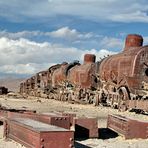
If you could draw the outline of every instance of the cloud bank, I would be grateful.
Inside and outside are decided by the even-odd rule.
[[[66,27],[59,28],[50,32],[43,32],[36,30],[38,31],[29,31],[13,32],[9,32],[5,30],[0,31],[0,37],[3,37],[15,40],[22,38],[26,38],[27,39],[37,41],[34,39],[38,38],[44,40],[41,42],[45,41],[64,44],[64,45],[69,46],[76,47],[80,47],[84,49],[85,47],[94,48],[98,48],[96,49],[103,48],[112,48],[121,49],[123,46],[123,41],[124,40],[113,37],[104,36],[100,34],[96,34],[91,32],[81,32],[75,29],[71,28],[68,27],[68,26],[64,26]]]
[[[100,20],[118,22],[126,22],[124,23],[133,22],[148,22],[148,4],[147,0],[126,0],[122,1],[118,0],[27,0],[23,1],[17,0],[11,0],[11,2],[8,0],[1,0],[0,3],[0,16],[6,19],[16,22],[21,22],[26,21],[26,18],[34,18],[32,19],[41,18],[39,19],[49,18],[53,17],[57,15],[67,15],[81,17],[79,18],[91,20],[99,22]]]
[[[40,71],[48,68],[52,65],[56,63],[61,63],[64,61],[72,62],[74,60],[78,60],[81,62],[83,61],[83,57],[85,53],[91,53],[96,54],[97,58],[98,61],[100,59],[99,58],[109,54],[113,54],[116,52],[109,51],[104,49],[97,51],[99,50],[93,49],[87,50],[79,49],[72,47],[68,47],[58,44],[54,44],[47,42],[40,43],[26,39],[22,38],[16,40],[7,38],[5,37],[1,37],[0,40],[0,72],[5,73],[9,73],[9,74],[13,73],[18,74],[33,74]]]

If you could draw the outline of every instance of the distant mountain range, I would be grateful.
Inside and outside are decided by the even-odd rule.
[[[8,91],[13,91],[18,92],[19,90],[19,86],[22,81],[26,79],[25,78],[21,78],[11,77],[0,77],[0,86],[4,86],[8,88]]]

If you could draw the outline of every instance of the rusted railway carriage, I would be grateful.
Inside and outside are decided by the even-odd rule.
[[[61,64],[55,65],[51,67],[47,70],[39,73],[25,82],[21,83],[20,88],[20,92],[30,95],[40,96],[43,94],[48,98],[56,99],[61,100],[68,101],[72,101],[89,103],[93,103],[97,105],[101,103],[104,105],[108,105],[124,110],[132,108],[141,110],[148,111],[148,46],[143,46],[143,40],[142,36],[138,35],[128,35],[125,42],[125,46],[122,52],[118,54],[107,57],[100,61],[96,62],[95,59],[95,55],[91,54],[86,54],[84,57],[84,63],[80,64],[77,60],[69,64],[65,62]],[[38,81],[34,81],[31,83],[32,78],[34,80],[39,79]]]

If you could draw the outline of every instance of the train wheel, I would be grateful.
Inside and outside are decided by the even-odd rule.
[[[120,105],[118,108],[119,111],[123,112],[127,110],[127,108],[126,104],[123,103],[121,104]]]
[[[90,96],[88,100],[89,105],[90,104],[93,104],[94,96]]]
[[[62,94],[60,98],[60,101],[66,101],[67,99],[66,100],[66,95],[64,94]]]
[[[99,95],[95,95],[93,102],[94,105],[97,106],[98,106],[100,101],[99,102],[100,98],[99,100]]]
[[[97,98],[93,100],[95,101],[92,103],[96,106],[100,105],[99,104],[99,99]]]
[[[69,92],[67,99],[68,97],[68,102],[72,101],[72,96]]]
[[[60,93],[58,96],[58,100],[63,101],[63,94]]]
[[[126,88],[125,87],[121,87],[119,90],[119,95],[118,106],[118,110],[121,111],[126,111],[127,109],[126,100],[129,100],[129,94]]]
[[[49,99],[56,99],[56,97],[54,93],[50,93],[48,96]]]

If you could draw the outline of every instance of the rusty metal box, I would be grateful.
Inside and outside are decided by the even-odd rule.
[[[122,135],[124,135],[126,139],[138,138],[142,138],[144,139],[148,138],[148,121],[143,121],[137,120],[130,118],[124,117],[126,116],[116,115],[109,115],[108,118],[107,127],[112,130]]]
[[[8,119],[7,122],[7,126],[5,127],[7,130],[6,138],[9,138],[14,140],[24,145],[29,148],[70,148],[74,147],[74,139],[73,131],[70,131],[66,129],[51,125],[47,124],[41,122],[26,118],[15,118],[13,119]]]
[[[75,131],[75,135],[76,139],[78,137],[79,139],[79,137],[83,138],[81,137],[90,138],[98,138],[99,135],[98,130],[98,123],[96,118],[74,118],[74,123],[73,121]]]
[[[71,117],[65,115],[61,115],[56,113],[48,112],[49,113],[44,113],[40,114],[40,121],[44,122],[45,120],[47,124],[49,121],[49,124],[55,125],[61,127],[68,129],[70,129],[70,127]]]
[[[8,115],[9,118],[15,118],[17,117],[22,118],[20,117],[24,118],[28,118],[42,122],[44,122],[44,123],[53,125],[68,129],[70,129],[70,117],[59,115],[54,114],[50,113],[38,114],[40,113],[21,113],[9,112]]]
[[[74,118],[76,118],[76,114],[74,113],[60,112],[55,111],[54,114],[59,115],[65,116],[70,118],[70,126],[72,126],[74,121]]]
[[[59,114],[61,115],[70,117],[70,119],[71,129],[75,130],[75,138],[98,138],[99,134],[98,129],[98,122],[96,118],[77,118],[75,113],[69,113],[59,112],[55,112],[55,114]]]

